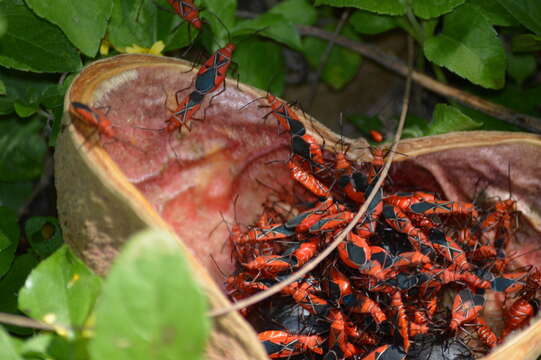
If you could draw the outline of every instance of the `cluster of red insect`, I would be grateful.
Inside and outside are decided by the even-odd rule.
[[[536,293],[541,284],[541,273],[535,269],[518,269],[512,265],[506,250],[514,235],[515,204],[513,200],[498,201],[492,209],[481,211],[472,203],[439,199],[436,194],[419,191],[404,193],[380,189],[368,207],[367,214],[359,221],[333,254],[307,276],[285,287],[278,296],[242,311],[260,331],[259,336],[271,358],[288,358],[294,356],[329,359],[405,359],[412,344],[426,342],[422,339],[468,336],[482,344],[484,353],[499,343],[512,331],[525,326],[537,311]],[[290,204],[287,213],[272,204],[265,207],[257,223],[246,232],[242,232],[239,225],[233,225],[229,241],[239,270],[227,279],[226,287],[232,299],[239,300],[269,288],[312,259],[336,237],[353,219],[356,211],[371,191],[384,162],[385,151],[379,148],[371,149],[374,159],[370,164],[360,166],[347,159],[347,151],[332,153],[327,151],[309,134],[292,109],[271,95],[267,95],[271,113],[290,136],[291,156],[288,165],[291,177],[311,195],[309,204]],[[487,292],[497,293],[505,297],[505,327],[499,337],[482,318]],[[454,298],[452,304],[445,305],[444,297],[450,292]]]
[[[498,201],[491,210],[481,211],[474,204],[440,199],[436,194],[419,191],[401,194],[387,184],[370,203],[366,214],[334,252],[310,274],[284,288],[281,295],[243,311],[261,331],[259,336],[271,358],[307,357],[329,359],[401,360],[405,358],[411,347],[425,338],[461,336],[465,333],[485,345],[485,351],[499,343],[512,331],[525,326],[537,311],[536,293],[541,285],[541,273],[533,268],[524,270],[513,266],[506,250],[514,235],[515,201]],[[269,94],[265,98],[281,128],[290,134],[291,156],[287,164],[292,178],[306,190],[308,202],[290,204],[287,212],[273,205],[266,206],[257,223],[246,232],[242,232],[239,225],[234,225],[229,238],[239,270],[227,280],[226,286],[232,298],[238,300],[267,289],[312,259],[336,237],[353,219],[356,211],[371,191],[384,162],[385,150],[372,148],[374,159],[370,164],[359,165],[347,159],[347,150],[333,153],[324,149],[308,132],[290,107]],[[205,97],[223,85],[235,46],[229,43],[213,55],[202,65],[195,78],[195,89],[181,100],[177,99],[178,107],[161,129],[171,133],[184,127],[189,131],[194,114],[198,112]],[[72,102],[71,112],[109,138],[116,138],[115,131],[104,113],[79,102]],[[504,297],[505,326],[499,337],[482,318],[487,292],[497,293]],[[190,1],[168,0],[180,16],[197,28],[202,27],[197,10]],[[444,299],[450,292],[455,299],[446,306]]]

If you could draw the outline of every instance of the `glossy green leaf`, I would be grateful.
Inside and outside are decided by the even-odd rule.
[[[10,269],[0,280],[0,302],[0,312],[19,314],[17,301],[18,297],[18,293],[31,271],[38,263],[37,257],[30,253],[18,255],[14,260]],[[33,331],[32,329],[10,326],[6,326],[10,332],[22,335],[30,335]]]
[[[26,118],[34,114],[38,109],[37,105],[27,105],[16,101],[14,104],[14,108],[17,115],[22,118]]]
[[[501,5],[517,20],[523,25],[527,28],[534,32],[538,35],[541,35],[541,2],[538,0],[494,0]]]
[[[14,0],[5,0],[0,3],[0,10],[8,20],[7,32],[0,38],[0,65],[10,68],[26,71],[41,72],[67,72],[79,70],[81,66],[80,56],[75,48],[58,28],[45,20],[39,18],[24,5],[20,5]]]
[[[526,54],[516,54],[508,53],[508,66],[507,71],[510,76],[520,85],[529,77],[533,75],[537,68],[537,63],[536,59],[534,55]]]
[[[1,325],[0,328],[0,359],[5,360],[24,360],[18,353],[12,339],[6,331]]]
[[[283,59],[280,46],[272,42],[255,39],[249,39],[240,43],[235,53],[235,61],[239,67],[239,79],[240,81],[262,89],[267,89],[278,97],[282,93],[284,85],[284,74],[285,72]],[[260,70],[265,68],[265,71]]]
[[[334,46],[328,58],[322,73],[322,79],[329,85],[336,89],[340,89],[353,79],[356,75],[362,59],[358,54],[342,47]],[[320,63],[321,58],[327,46],[328,42],[317,38],[309,37],[303,41],[304,48],[303,52],[312,68],[318,68]],[[346,24],[343,28],[340,34],[354,40],[359,40],[359,37],[356,35],[351,26]],[[327,30],[332,31],[335,25],[328,25]]]
[[[282,43],[296,50],[301,50],[302,48],[300,37],[294,25],[288,20],[281,15],[266,13],[254,19],[241,21],[237,24],[231,34],[234,37],[252,34],[256,32],[258,35],[267,37],[274,40]]]
[[[396,19],[390,16],[374,14],[363,10],[359,10],[354,12],[349,18],[349,22],[358,33],[365,34],[378,34],[389,30],[397,27]]]
[[[425,136],[429,131],[429,127],[428,122],[426,119],[413,115],[407,115],[404,128],[402,134],[402,138],[411,138]]]
[[[469,4],[474,7],[478,8],[483,15],[492,25],[505,26],[514,26],[519,24],[515,18],[500,4],[494,0],[476,0],[474,1],[470,1]]]
[[[209,26],[212,32],[212,44],[207,48],[211,48],[214,51],[231,41],[230,34],[236,23],[235,13],[236,9],[236,0],[206,0],[204,4],[206,9],[200,12],[200,16]],[[209,33],[203,30],[203,35],[208,34]]]
[[[58,219],[54,217],[32,217],[25,222],[25,230],[26,236],[33,250],[41,257],[47,257],[56,251],[63,243],[62,233]]]
[[[317,12],[311,4],[306,0],[286,0],[279,3],[267,12],[273,14],[281,15],[286,18],[290,22],[295,24],[310,25],[314,24],[317,18]]]
[[[406,6],[404,1],[398,0],[316,0],[315,5],[328,5],[338,7],[353,7],[381,14],[394,15],[404,15],[406,11]]]
[[[421,18],[426,19],[437,17],[450,12],[456,7],[463,4],[467,0],[413,0],[413,10],[415,14]]]
[[[38,178],[41,174],[46,148],[45,139],[39,134],[44,124],[37,120],[33,120],[26,123],[12,119],[0,122],[0,181],[5,181],[9,182],[30,180]]]
[[[0,96],[3,96],[7,94],[7,92],[4,82],[0,80]]]
[[[14,211],[4,206],[0,206],[0,251],[3,251],[14,243],[17,243],[20,235],[18,222],[17,215]]]
[[[0,181],[0,205],[5,206],[17,211],[24,205],[27,200],[31,195],[34,187],[34,181],[24,181],[6,182]]]
[[[443,30],[439,35],[427,39],[424,45],[424,51],[427,58],[438,65],[443,66],[474,83],[487,88],[497,89],[503,87],[505,80],[505,71],[506,65],[504,49],[496,31],[477,9],[466,3],[445,17]]]
[[[111,13],[113,3],[109,0],[95,0],[89,1],[67,0],[25,0],[29,7],[38,15],[59,26],[71,42],[86,55],[91,57],[95,56],[99,47],[101,40],[104,36],[107,23]]]
[[[88,338],[84,338],[80,337],[72,340],[57,336],[52,339],[52,340],[48,348],[48,353],[51,358],[55,360],[90,360],[90,357],[88,349],[88,345],[89,341]]]
[[[96,306],[96,321],[95,336],[90,343],[90,352],[92,359],[138,360],[159,359],[202,359],[205,342],[210,327],[205,299],[193,276],[189,270],[187,262],[175,240],[168,234],[162,231],[149,230],[132,237],[116,259],[103,286],[103,291]]]
[[[0,37],[4,36],[7,31],[7,19],[4,15],[3,12],[0,12]]]
[[[427,135],[435,135],[455,131],[460,131],[476,129],[482,126],[482,123],[476,122],[456,108],[450,105],[442,104],[437,104],[433,115],[433,119],[429,127]]]
[[[12,210],[4,206],[0,206],[0,277],[7,273],[11,266],[19,241],[19,228],[17,214]]]
[[[50,333],[42,333],[34,336],[28,339],[19,347],[18,352],[23,355],[25,359],[40,359],[50,357],[47,354],[48,348],[53,340],[54,335]]]
[[[522,34],[516,36],[512,38],[512,52],[532,52],[541,50],[541,36],[530,34]]]
[[[24,286],[19,295],[19,308],[30,316],[55,326],[57,332],[64,336],[73,337],[73,327],[81,327],[93,306],[101,287],[101,279],[89,270],[86,265],[74,256],[68,248],[64,246],[37,266],[27,279]]]
[[[114,0],[112,13],[108,31],[108,39],[115,47],[121,50],[134,45],[149,48],[157,41],[163,41],[166,46],[164,50],[170,50],[180,48],[185,46],[197,36],[197,31],[192,26],[189,31],[187,23],[178,16],[170,5],[165,1],[158,2],[159,6],[152,0]]]

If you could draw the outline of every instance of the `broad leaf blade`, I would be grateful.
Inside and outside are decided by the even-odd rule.
[[[82,51],[86,55],[91,57],[95,56],[101,40],[105,33],[107,22],[111,14],[112,7],[113,3],[109,0],[80,1],[74,0],[26,0],[26,2],[33,11],[40,16],[59,26],[74,45]]]
[[[60,334],[70,337],[74,336],[70,329],[74,327],[82,327],[94,303],[101,286],[101,279],[94,274],[78,259],[74,256],[68,248],[64,246],[55,253],[41,263],[32,271],[19,295],[19,308],[32,317],[55,326]]]
[[[0,278],[6,274],[11,267],[19,241],[19,228],[17,214],[12,210],[4,206],[0,206]]]
[[[483,124],[472,120],[471,118],[463,113],[458,109],[452,106],[443,104],[438,104],[435,109],[432,122],[430,125],[427,135],[434,135],[446,133],[454,131],[460,131],[469,130],[481,127]]]
[[[541,35],[541,2],[538,0],[496,0],[499,4],[506,8],[509,13],[515,18],[523,25],[538,35]]]
[[[315,5],[328,5],[338,7],[353,7],[361,9],[370,11],[381,14],[394,15],[404,15],[406,11],[406,5],[400,0],[316,0]]]
[[[374,14],[369,12],[360,10],[353,13],[350,18],[349,22],[358,33],[365,34],[376,34],[384,32],[389,30],[398,26],[396,20],[392,16]]]
[[[240,21],[232,32],[232,36],[234,37],[256,33],[282,43],[294,49],[299,50],[302,48],[300,37],[296,29],[292,23],[281,15],[268,13],[251,20]]]
[[[273,14],[281,15],[294,24],[311,25],[316,22],[317,16],[317,12],[309,2],[305,0],[286,0],[279,3],[267,12]]]
[[[450,70],[474,83],[487,88],[496,89],[503,87],[505,80],[505,53],[500,39],[490,24],[477,9],[465,3],[450,14],[445,16],[443,31],[437,36],[427,39],[424,45],[424,51],[427,58],[431,61]]]
[[[360,55],[342,47],[334,46],[330,53],[322,72],[322,79],[329,85],[336,89],[340,89],[343,87],[356,76],[362,59]],[[329,42],[310,37],[303,40],[304,49],[304,53],[308,61],[313,68],[318,68],[322,57]],[[345,25],[340,34],[354,40],[360,39],[355,33],[350,25]],[[335,27],[331,25],[326,29],[330,30]]]
[[[96,334],[90,345],[90,352],[93,359],[137,360],[158,359],[201,359],[206,338],[209,328],[205,301],[200,289],[196,284],[178,245],[170,235],[161,231],[146,231],[133,237],[118,256],[104,284],[102,295],[96,306]]]
[[[12,339],[2,326],[0,326],[0,359],[5,360],[23,360],[16,350],[16,347]]]
[[[467,0],[413,0],[413,8],[415,15],[416,15],[424,19],[427,19],[437,17],[447,13],[451,11],[456,7],[463,4]]]
[[[279,97],[282,92],[284,85],[284,63],[280,46],[272,42],[253,39],[241,42],[235,52],[235,61],[242,70],[239,74],[240,81],[261,89],[266,89]],[[265,72],[260,70],[265,68]]]
[[[7,67],[25,71],[42,72],[66,72],[75,71],[81,68],[81,60],[77,51],[61,31],[55,26],[33,14],[26,6],[16,4],[14,0],[4,0],[0,5],[0,10],[8,20],[7,32],[0,38],[0,65]]]

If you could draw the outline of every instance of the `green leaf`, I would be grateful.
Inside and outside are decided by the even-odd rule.
[[[404,2],[400,0],[316,0],[315,5],[328,5],[338,7],[353,7],[374,12],[379,14],[396,15],[404,15],[406,12],[406,6]]]
[[[107,22],[111,14],[112,6],[112,2],[108,0],[79,1],[75,0],[50,0],[46,1],[38,0],[25,0],[29,7],[38,15],[59,26],[71,42],[85,54],[90,57],[95,56],[99,47],[101,40],[104,36]]]
[[[52,341],[48,349],[48,353],[51,359],[58,360],[91,360],[88,352],[88,346],[89,340],[86,338],[79,337],[73,340],[72,340],[57,336],[55,336]],[[49,360],[49,358],[45,359]]]
[[[17,211],[24,205],[27,200],[31,195],[34,187],[34,181],[8,182],[4,182],[0,181],[0,205],[5,206]]]
[[[468,116],[463,113],[458,109],[450,105],[442,104],[437,104],[434,111],[432,123],[430,125],[428,133],[425,135],[434,135],[446,133],[454,131],[461,131],[474,129],[484,125],[481,123],[475,122]]]
[[[317,18],[317,12],[309,2],[305,0],[286,0],[279,3],[268,11],[267,13],[281,15],[291,22],[291,23],[305,25],[310,25],[314,24]]]
[[[426,119],[412,115],[407,115],[404,129],[402,133],[402,138],[413,138],[418,137],[425,136],[429,131],[428,121]]]
[[[437,36],[427,39],[424,45],[424,51],[427,58],[436,64],[444,67],[476,84],[488,88],[497,89],[504,86],[505,78],[505,53],[501,42],[496,32],[489,23],[476,8],[466,4],[458,8],[450,14],[445,16],[443,31]]]
[[[413,0],[413,8],[415,15],[416,15],[424,19],[434,18],[450,12],[456,7],[463,4],[467,0]]]
[[[4,206],[0,206],[0,277],[5,275],[11,267],[19,241],[19,228],[17,214],[12,210]]]
[[[483,15],[492,25],[505,26],[515,26],[519,24],[513,16],[500,4],[494,0],[477,0],[475,1],[470,1],[469,4],[474,7],[478,8]]]
[[[39,256],[44,258],[47,257],[57,250],[63,243],[62,232],[57,218],[51,217],[32,217],[25,222],[25,230],[26,236],[32,248]]]
[[[266,13],[254,19],[240,21],[234,29],[231,34],[234,37],[251,34],[257,31],[258,35],[264,36],[282,43],[296,50],[301,50],[302,48],[300,37],[294,25],[281,15],[272,14]]]
[[[19,349],[19,353],[25,357],[33,359],[37,357],[47,359],[48,357],[47,352],[48,348],[53,340],[53,334],[47,333],[43,333],[34,336],[28,339],[21,345]]]
[[[9,335],[3,327],[4,326],[0,326],[0,359],[5,360],[23,360],[23,358],[18,355],[15,345],[13,341]]]
[[[0,3],[0,11],[8,18],[8,26],[7,31],[0,39],[0,65],[7,67],[25,71],[42,72],[66,72],[75,71],[81,68],[81,60],[77,51],[61,31],[55,26],[46,21],[35,16],[26,6],[16,4],[14,0],[5,0]]]
[[[6,99],[12,102],[18,102],[22,105],[29,106],[36,106],[42,104],[47,107],[54,107],[63,105],[63,101],[65,88],[57,83],[56,76],[52,76],[48,74],[38,74],[5,69],[0,74],[0,80],[4,83],[6,90]]]
[[[7,20],[5,16],[0,11],[0,38],[5,35],[5,34],[7,30]]]
[[[0,311],[3,312],[15,314],[19,314],[17,303],[18,292],[23,285],[27,277],[31,271],[38,263],[38,259],[32,254],[27,253],[17,256],[14,260],[11,267],[6,275],[0,279],[0,292],[2,295],[0,298]],[[10,332],[22,335],[30,335],[33,331],[32,329],[10,326],[6,326]]]
[[[508,66],[507,71],[512,78],[520,85],[529,77],[533,75],[536,71],[537,65],[536,59],[534,55],[526,54],[516,54],[508,53]]]
[[[14,108],[17,115],[22,118],[26,118],[34,114],[38,109],[39,108],[35,105],[26,105],[16,101],[14,104]]]
[[[334,46],[328,58],[322,73],[322,79],[329,85],[338,90],[342,88],[356,76],[361,62],[361,56],[358,54],[342,47]],[[312,37],[308,37],[303,42],[304,48],[303,52],[312,68],[319,68],[320,60],[329,42]],[[340,34],[354,40],[359,40],[359,38],[355,33],[350,25],[346,24],[343,28]],[[329,24],[326,29],[331,31],[336,25]]]
[[[13,243],[17,243],[20,235],[17,214],[12,210],[4,206],[0,206],[0,251],[4,250],[13,244]]]
[[[0,80],[0,96],[3,96],[7,94],[7,92],[4,82]]]
[[[72,338],[74,334],[72,328],[83,326],[101,288],[101,279],[89,270],[86,265],[74,256],[68,248],[64,246],[37,266],[31,273],[19,295],[19,308],[33,318],[38,319],[54,326],[59,334]]]
[[[541,36],[530,34],[522,34],[516,36],[512,38],[512,52],[532,52],[541,50]]]
[[[215,19],[219,16],[219,18],[224,25],[220,24],[221,31],[224,31],[224,26],[229,29],[232,29],[236,23],[235,18],[235,14],[237,7],[237,0],[204,0],[204,9],[207,11],[202,11],[205,19],[210,20],[211,17]],[[213,27],[212,29],[215,34],[217,29]]]
[[[359,10],[354,12],[349,19],[349,22],[358,33],[365,34],[379,34],[394,28],[398,26],[394,18],[390,16],[374,14],[366,11]]]
[[[538,35],[541,35],[541,2],[538,0],[496,0],[499,4],[503,6],[511,15],[527,28],[534,32]]]
[[[205,342],[210,327],[206,303],[202,293],[188,267],[187,261],[177,243],[169,234],[162,231],[150,230],[138,234],[129,241],[116,259],[104,284],[102,295],[96,306],[96,321],[95,336],[90,343],[90,352],[92,359],[138,360],[159,359],[202,359]]]
[[[284,85],[284,76],[285,72],[283,59],[280,46],[272,42],[255,39],[250,39],[245,41],[240,42],[235,53],[235,61],[242,70],[239,74],[239,80],[243,82],[259,88],[267,90],[278,96],[282,93]],[[260,70],[265,68],[265,71]]]
[[[46,149],[46,145],[44,139],[39,133],[43,126],[37,119],[24,124],[19,121],[10,119],[0,122],[0,181],[5,181],[9,182],[31,180],[38,178],[41,174]]]
[[[156,6],[155,1],[151,0],[114,0],[112,13],[108,31],[108,38],[112,45],[121,50],[134,45],[149,48],[157,41],[164,41],[166,51],[183,47],[189,43],[197,35],[197,31],[191,26],[189,30],[187,23],[174,13],[173,8],[164,1],[159,2],[160,7]],[[171,9],[169,12],[163,9]]]

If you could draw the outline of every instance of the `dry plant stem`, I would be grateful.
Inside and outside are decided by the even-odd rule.
[[[518,113],[504,106],[491,102],[479,97],[440,82],[420,72],[413,71],[411,76],[414,81],[424,87],[436,93],[456,100],[465,105],[474,109],[479,110],[494,117],[530,131],[541,133],[541,119],[529,115]],[[301,35],[313,36],[328,40],[333,40],[335,43],[357,52],[383,66],[390,69],[399,74],[406,76],[408,72],[408,66],[396,57],[385,53],[375,46],[368,44],[358,42],[347,38],[315,27],[307,26],[297,26]]]
[[[287,286],[305,276],[311,271],[323,260],[333,252],[357,223],[364,214],[384,181],[389,170],[403,129],[408,108],[411,89],[411,65],[413,54],[411,37],[408,37],[408,54],[410,66],[406,81],[406,85],[399,124],[395,135],[393,144],[380,175],[373,189],[353,219],[348,225],[335,239],[332,243],[315,258],[309,262],[303,267],[293,273],[286,279],[257,294],[240,301],[227,308],[214,310],[208,316],[217,317],[250,306],[262,301],[271,296],[278,293]]]
[[[322,74],[323,70],[327,63],[327,61],[334,46],[334,38],[329,40],[323,54],[322,54],[316,75],[312,82],[312,89],[309,96],[309,109],[311,109],[316,96],[317,96],[317,87]],[[342,14],[338,24],[335,29],[334,34],[335,38],[340,33],[347,20],[349,16],[349,10],[345,10]]]
[[[0,323],[10,325],[28,328],[50,331],[55,331],[54,327],[44,323],[22,316],[5,313],[0,313]]]

